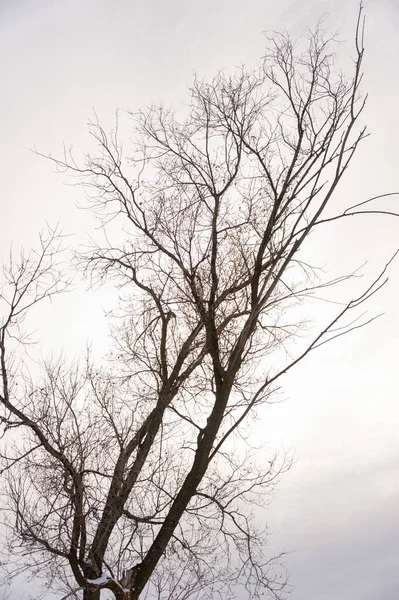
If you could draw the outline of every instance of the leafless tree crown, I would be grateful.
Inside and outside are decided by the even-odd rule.
[[[98,600],[103,589],[118,599],[135,600],[147,592],[152,599],[235,598],[238,589],[257,599],[264,591],[279,599],[286,583],[278,558],[267,547],[267,530],[259,525],[259,506],[267,504],[268,494],[287,464],[273,457],[259,459],[247,423],[275,391],[280,377],[315,348],[357,325],[336,325],[345,314],[353,312],[385,282],[385,270],[359,297],[351,299],[300,353],[280,366],[273,358],[283,345],[300,331],[301,323],[290,323],[291,307],[327,283],[315,280],[313,269],[301,259],[301,251],[311,231],[332,221],[364,213],[385,213],[372,197],[335,215],[331,199],[367,130],[357,124],[366,100],[360,94],[363,45],[361,9],[356,32],[356,56],[353,74],[347,79],[334,68],[333,40],[320,29],[306,35],[306,48],[297,47],[286,34],[274,34],[257,69],[241,68],[231,75],[220,72],[210,83],[195,79],[185,117],[181,119],[165,108],[155,107],[129,115],[136,131],[130,154],[125,154],[116,129],[109,136],[97,120],[89,125],[99,150],[80,163],[68,152],[56,164],[79,178],[88,191],[89,204],[102,221],[106,242],[81,253],[78,260],[90,276],[113,280],[121,289],[123,318],[114,327],[115,346],[108,363],[96,367],[89,355],[86,364],[72,368],[59,360],[45,366],[41,380],[30,378],[17,361],[16,340],[24,341],[20,322],[30,306],[69,287],[57,261],[59,237],[56,231],[41,239],[41,251],[8,264],[1,298],[4,315],[0,328],[2,453],[2,472],[7,481],[7,514],[13,530],[9,548],[35,572],[42,572],[69,597]]]

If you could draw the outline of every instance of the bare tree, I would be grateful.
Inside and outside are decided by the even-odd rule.
[[[52,584],[63,585],[68,597],[98,600],[103,589],[117,599],[162,598],[236,597],[237,588],[255,598],[267,590],[273,598],[280,598],[286,582],[277,556],[270,556],[265,528],[260,527],[257,506],[267,504],[269,491],[290,462],[259,454],[251,438],[251,420],[276,391],[280,378],[314,348],[367,322],[341,319],[353,313],[386,282],[385,269],[360,295],[351,299],[299,354],[283,363],[278,351],[301,332],[301,323],[291,322],[293,305],[351,276],[322,282],[300,254],[311,231],[337,220],[360,214],[393,214],[375,204],[381,197],[367,199],[336,214],[331,199],[367,130],[357,124],[365,103],[359,91],[363,53],[363,23],[360,9],[356,32],[356,56],[353,76],[346,78],[334,70],[333,41],[320,28],[305,37],[306,47],[298,49],[286,34],[275,34],[258,68],[218,74],[210,83],[195,79],[186,116],[182,119],[160,106],[130,115],[137,132],[130,154],[125,156],[116,128],[109,136],[97,120],[89,126],[99,149],[79,164],[69,151],[55,164],[78,177],[88,190],[89,204],[102,221],[107,240],[80,254],[79,261],[90,277],[113,280],[123,295],[118,324],[114,326],[115,348],[107,364],[96,367],[89,356],[85,365],[71,368],[61,361],[46,365],[40,381],[18,374],[6,350],[22,315],[32,304],[61,290],[64,279],[54,271],[53,248],[43,243],[41,254],[5,271],[12,298],[3,294],[8,310],[0,328],[2,424],[9,444],[3,451],[3,473],[8,482],[7,499],[13,527],[11,552],[23,555],[32,569],[45,570]]]

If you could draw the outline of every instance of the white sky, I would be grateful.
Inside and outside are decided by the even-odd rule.
[[[2,187],[0,255],[6,259],[9,244],[31,246],[44,223],[61,221],[77,241],[92,224],[89,215],[73,207],[82,191],[63,185],[62,177],[54,175],[50,165],[29,151],[35,146],[43,152],[59,152],[63,140],[83,150],[89,145],[85,124],[95,108],[103,124],[111,123],[115,109],[133,108],[153,102],[180,103],[195,71],[201,76],[242,63],[251,64],[263,53],[263,30],[285,28],[295,36],[327,11],[330,27],[352,42],[357,9],[356,0],[306,0],[302,2],[259,0],[180,0],[135,2],[131,0],[2,0],[0,4],[0,75],[3,87],[0,97]],[[268,519],[273,535],[270,549],[292,551],[286,562],[291,574],[293,600],[393,600],[398,597],[399,581],[397,538],[399,531],[399,486],[397,353],[399,325],[398,304],[398,262],[391,267],[389,284],[369,305],[370,314],[385,311],[385,315],[371,326],[318,351],[284,380],[286,401],[269,409],[262,427],[272,447],[294,449],[297,463],[278,488]],[[399,190],[397,176],[399,121],[397,116],[399,61],[399,7],[394,0],[371,0],[365,3],[367,19],[364,87],[370,95],[364,119],[372,136],[365,142],[336,199],[337,204],[353,204],[377,193]],[[349,270],[369,258],[362,284],[373,276],[398,245],[398,221],[365,217],[325,231],[314,241],[315,262],[328,265],[331,274]],[[36,315],[45,353],[54,347],[79,354],[88,338],[101,347],[106,344],[106,321],[101,310],[111,304],[112,294],[79,291]],[[27,587],[15,591],[15,599],[30,597]],[[352,47],[344,45],[342,52],[352,53]],[[388,205],[397,207],[399,197]]]

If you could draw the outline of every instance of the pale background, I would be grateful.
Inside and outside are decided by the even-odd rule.
[[[0,0],[0,110],[1,218],[0,255],[6,260],[9,244],[31,246],[44,223],[63,223],[74,245],[93,224],[88,214],[74,208],[83,192],[64,185],[62,177],[54,174],[51,165],[30,152],[34,146],[44,152],[59,153],[63,140],[82,150],[90,146],[85,125],[95,108],[104,125],[112,124],[114,111],[157,102],[180,104],[194,72],[209,77],[219,69],[254,63],[264,50],[263,30],[285,28],[295,36],[325,13],[330,29],[339,30],[344,41],[342,56],[354,56],[352,43],[357,10],[356,0],[305,0],[301,2],[260,0],[180,0],[136,2],[132,0]],[[397,378],[399,317],[398,304],[399,278],[397,261],[391,268],[389,285],[369,303],[370,315],[385,311],[385,315],[368,327],[321,349],[284,379],[284,402],[269,408],[262,429],[272,448],[294,451],[297,463],[279,486],[269,512],[265,516],[272,532],[270,551],[287,550],[293,600],[396,600],[399,596],[399,463],[398,442],[399,414]],[[364,88],[371,94],[364,117],[372,135],[363,145],[336,199],[337,205],[353,204],[379,192],[399,191],[397,176],[399,124],[397,113],[399,78],[399,5],[396,0],[369,0],[365,5],[367,20]],[[107,330],[103,309],[112,306],[114,295],[106,291],[86,292],[82,288],[33,315],[45,356],[52,348],[72,356],[81,354],[88,339],[100,354],[107,345]],[[369,259],[362,283],[366,284],[398,246],[399,219],[365,217],[326,231],[316,239],[313,258],[317,264],[327,264],[330,274],[348,271]],[[9,600],[28,599],[33,586],[20,583],[14,587]],[[318,307],[317,320],[323,321],[323,309]],[[397,206],[399,198],[388,203],[391,209]]]

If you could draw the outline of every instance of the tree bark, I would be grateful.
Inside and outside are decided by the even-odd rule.
[[[99,589],[85,589],[83,595],[83,600],[100,600],[100,596],[101,590]]]

